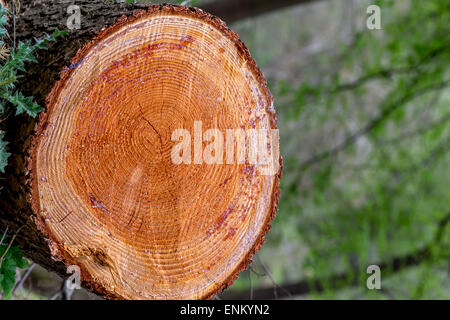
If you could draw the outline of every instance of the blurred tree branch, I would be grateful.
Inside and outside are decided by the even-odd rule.
[[[334,275],[321,279],[309,279],[300,281],[296,283],[287,284],[282,286],[283,290],[279,291],[275,297],[275,287],[269,287],[257,289],[253,289],[253,299],[268,299],[281,298],[289,295],[300,295],[312,293],[320,293],[327,289],[338,290],[358,285],[362,278],[367,276],[365,270],[356,268],[348,272]],[[436,254],[436,245],[439,246],[446,228],[450,223],[450,210],[437,224],[437,228],[435,232],[433,240],[429,244],[413,253],[393,258],[387,261],[377,264],[380,268],[382,272],[382,276],[385,277],[436,258],[444,258],[448,257],[448,252],[439,252]],[[221,294],[221,299],[248,299],[249,295],[248,291],[228,291]]]
[[[385,139],[378,139],[374,141],[374,144],[378,146],[385,144],[390,144],[390,145],[394,144],[423,135],[432,130],[446,124],[450,119],[450,112],[446,112],[443,116],[436,120],[430,121],[426,124],[420,125],[415,124],[417,128],[406,131],[394,137],[389,138]],[[432,108],[437,104],[442,94],[442,91],[438,91],[426,106],[427,109]]]
[[[447,43],[442,46],[433,49],[418,62],[409,66],[397,67],[382,69],[376,71],[365,75],[354,81],[342,84],[340,84],[334,88],[327,91],[327,93],[335,94],[346,90],[350,90],[355,89],[371,81],[382,78],[387,79],[391,78],[395,75],[404,74],[414,71],[418,71],[418,69],[426,63],[437,56],[442,53],[446,53],[450,48],[450,44]]]
[[[320,293],[326,290],[339,290],[357,286],[363,278],[367,276],[365,270],[356,267],[349,271],[329,276],[330,277],[308,279],[289,284],[272,286],[258,289],[253,289],[253,299],[275,299],[295,295],[300,295],[314,293]],[[423,263],[435,261],[438,259],[445,259],[450,258],[448,248],[441,249],[445,230],[450,224],[450,210],[436,224],[436,228],[433,238],[427,245],[408,254],[392,258],[384,262],[376,263],[381,268],[383,277],[390,276],[411,267],[417,266]],[[447,137],[433,148],[427,156],[408,167],[401,170],[394,169],[393,174],[398,179],[407,177],[409,173],[417,172],[420,168],[429,166],[431,162],[436,161],[439,155],[449,151],[450,137]],[[244,291],[229,291],[222,294],[222,299],[248,299],[248,292]],[[395,197],[401,189],[390,190],[391,197]],[[396,181],[404,185],[404,179]],[[283,289],[278,291],[277,287]]]
[[[357,139],[368,133],[377,127],[389,117],[395,111],[408,102],[422,95],[435,90],[440,90],[446,87],[450,84],[450,78],[441,82],[432,84],[409,92],[400,98],[388,103],[387,107],[384,107],[379,115],[368,122],[360,129],[351,134],[335,146],[329,149],[314,155],[301,163],[300,166],[299,174],[314,164],[322,161],[336,154],[352,145]]]

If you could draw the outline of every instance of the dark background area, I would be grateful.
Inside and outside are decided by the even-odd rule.
[[[238,282],[216,298],[359,299],[450,299],[450,134],[450,2],[446,0],[367,1],[363,0],[245,1],[246,5],[235,11],[232,6],[234,1],[216,1],[194,1],[185,3],[214,12],[219,9],[226,14],[223,18],[241,37],[265,75],[275,99],[284,165],[279,209],[266,242],[248,270],[241,273]],[[30,268],[18,270],[18,280],[13,299],[59,299],[67,296],[62,289],[63,280],[32,263]],[[378,265],[381,271],[381,290],[369,290],[366,285],[369,265]],[[372,15],[366,11],[371,4],[380,7],[381,29],[369,29],[366,22]],[[98,298],[82,289],[70,294],[72,299]]]

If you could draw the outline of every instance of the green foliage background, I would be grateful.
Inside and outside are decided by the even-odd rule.
[[[450,214],[450,106],[450,2],[441,0],[423,1],[416,0],[384,1],[355,1],[360,27],[346,43],[338,43],[330,50],[315,55],[306,67],[299,58],[300,70],[288,79],[269,78],[278,108],[284,170],[279,211],[267,243],[262,250],[262,258],[278,283],[294,283],[302,279],[324,279],[325,292],[309,297],[325,298],[450,298],[450,227],[442,224]],[[264,22],[245,22],[239,25],[240,33],[258,61],[267,62],[268,68],[277,55],[283,60],[283,44],[270,48],[276,32],[288,34],[287,46],[298,46],[311,38],[307,23],[320,26],[307,18],[294,24],[287,10],[277,17],[265,18],[266,25],[271,18],[283,31],[263,27]],[[383,290],[369,291],[366,287],[366,267],[412,253],[425,247],[431,249],[430,257],[418,264],[397,273],[382,269]],[[376,4],[381,8],[382,30],[365,29],[366,9],[369,4]],[[320,18],[332,19],[337,8],[325,1],[305,10]],[[347,289],[326,284],[328,276],[341,273],[349,274]],[[235,289],[250,287],[248,279],[242,276]],[[271,285],[268,279],[254,275],[253,283]],[[350,280],[354,275],[360,279],[356,286]],[[340,7],[350,2],[339,1]]]

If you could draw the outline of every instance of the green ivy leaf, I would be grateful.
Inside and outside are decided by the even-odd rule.
[[[24,259],[17,246],[10,247],[3,260],[0,269],[0,288],[4,295],[6,299],[10,299],[15,284],[16,278],[16,268],[25,268],[29,266],[28,261]],[[7,247],[6,243],[0,247],[0,255],[4,255],[3,254]]]
[[[18,92],[13,93],[15,94],[10,94],[8,93],[3,95],[2,97],[7,100],[11,103],[16,106],[16,115],[23,114],[21,113],[25,112],[32,117],[36,117],[39,112],[42,111],[43,108],[39,106],[36,102],[34,102],[32,97],[25,97],[22,93]]]

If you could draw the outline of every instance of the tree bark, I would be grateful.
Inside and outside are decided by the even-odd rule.
[[[183,113],[183,119],[203,109],[199,120],[209,121],[210,117],[232,126],[276,129],[276,120],[270,95],[263,76],[240,39],[218,19],[197,9],[166,5],[143,6],[84,0],[64,2],[55,6],[51,0],[33,1],[22,7],[18,15],[16,28],[9,31],[19,42],[66,27],[68,5],[75,4],[81,9],[81,29],[70,31],[68,36],[50,44],[48,50],[37,52],[38,63],[28,65],[26,75],[17,86],[21,91],[47,107],[39,119],[11,115],[2,125],[11,155],[0,195],[0,228],[9,227],[12,232],[18,232],[17,241],[26,256],[48,269],[66,277],[66,266],[74,264],[80,266],[83,284],[89,289],[108,298],[208,298],[230,285],[251,260],[251,256],[261,246],[274,214],[279,195],[280,168],[271,176],[260,175],[254,165],[219,166],[212,171],[205,167],[199,172],[187,167],[183,185],[163,186],[173,177],[170,170],[160,184],[162,190],[167,189],[167,216],[173,211],[178,214],[173,218],[164,218],[151,208],[152,201],[165,193],[151,192],[157,183],[147,181],[167,170],[166,164],[153,171],[155,157],[167,158],[163,149],[163,141],[170,140],[169,126],[177,124],[176,113]],[[117,87],[113,94],[122,94],[121,99],[110,101],[112,108],[101,122],[93,121],[103,109],[96,109],[110,88],[123,79],[139,80],[144,88],[149,81],[154,91]],[[195,243],[199,239],[185,236],[191,233],[206,239],[216,239],[201,249],[189,244],[185,256],[203,258],[183,260],[184,243]],[[116,150],[136,145],[142,144],[160,145],[160,154],[151,156],[139,149]],[[170,72],[197,60],[196,70],[182,79]],[[164,15],[163,30],[140,22]],[[196,212],[179,208],[194,199],[203,205]],[[155,100],[162,107],[157,120],[146,102]],[[142,40],[138,28],[153,40],[146,40],[148,45],[134,48],[134,43]],[[180,89],[173,101],[171,92],[159,94],[167,87]],[[162,73],[162,78],[142,80],[145,75]],[[193,189],[196,194],[184,199],[178,195]],[[209,172],[209,184],[195,178]],[[163,107],[173,106],[175,114],[163,114]],[[198,102],[178,104],[178,99],[193,99]],[[133,64],[145,70],[137,78]],[[152,224],[163,227],[156,232],[151,229]],[[108,134],[96,135],[102,126]],[[140,102],[124,100],[142,96]],[[217,209],[208,205],[217,198]],[[206,101],[213,103],[216,109],[207,108]],[[128,130],[130,135],[125,138],[119,134]],[[120,171],[127,164],[131,171]],[[149,194],[148,203],[140,201]],[[205,26],[199,30],[194,22]],[[276,164],[282,164],[278,153]],[[229,114],[219,113],[223,107]],[[154,64],[154,58],[164,62]],[[58,132],[70,132],[67,137]],[[209,60],[214,67],[202,62]],[[129,128],[138,125],[139,131]]]
[[[290,296],[297,296],[314,293],[320,293],[326,290],[338,290],[348,288],[359,284],[366,285],[366,283],[361,283],[361,275],[367,276],[366,270],[356,268],[346,272],[329,276],[328,277],[303,280],[296,283],[283,284],[282,286],[275,286],[262,288],[258,288],[252,291],[252,295],[253,299],[269,300],[282,298]],[[429,263],[433,261],[445,260],[449,258],[449,253],[442,240],[446,229],[450,224],[450,212],[447,212],[437,223],[437,227],[432,241],[422,248],[416,250],[411,253],[395,257],[387,261],[377,262],[376,264],[382,271],[384,278],[391,276],[408,268],[414,267],[424,263]],[[248,299],[250,292],[246,291],[229,291],[220,295],[220,299],[228,299],[233,300]]]

